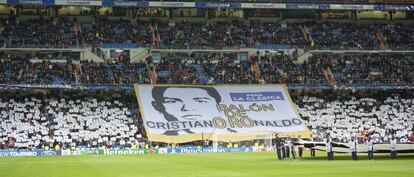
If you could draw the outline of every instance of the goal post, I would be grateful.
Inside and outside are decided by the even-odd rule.
[[[255,151],[272,151],[273,149],[273,140],[275,136],[275,132],[271,132],[249,133],[221,133],[213,132],[210,139],[208,140],[212,141],[212,147],[214,152],[219,152],[217,151],[221,148],[233,148],[246,147],[250,147]]]

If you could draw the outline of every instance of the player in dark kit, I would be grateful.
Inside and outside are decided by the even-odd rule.
[[[282,141],[280,141],[281,148],[282,156],[283,159],[287,158],[286,151],[285,143],[283,139]]]
[[[276,137],[276,144],[275,142],[277,156],[278,160],[282,160],[281,151],[281,146],[282,144],[277,134]]]

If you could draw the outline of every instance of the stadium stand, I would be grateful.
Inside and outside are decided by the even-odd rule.
[[[75,38],[73,23],[66,21],[58,21],[60,22],[45,20],[31,20],[22,22],[22,21],[10,19],[8,20],[2,20],[0,25],[4,27],[1,32],[1,36],[3,47],[14,48],[72,48],[77,47],[76,36]]]
[[[73,84],[75,80],[72,70],[72,64],[68,63],[64,59],[64,62],[55,62],[51,60],[37,60],[39,59],[28,60],[17,57],[11,57],[12,59],[9,58],[0,60],[0,66],[1,70],[0,75],[0,83],[19,84]]]
[[[328,134],[337,142],[349,142],[352,137],[358,137],[361,142],[364,142],[369,135],[376,143],[386,143],[394,134],[399,140],[399,142],[405,143],[412,142],[410,139],[414,131],[412,119],[414,113],[412,105],[414,101],[412,93],[408,92],[403,92],[399,93],[386,94],[382,93],[356,93],[354,94],[344,93],[311,95],[297,95],[295,101],[301,114],[305,120],[309,120],[307,125],[311,127],[314,134],[320,137],[324,137]]]
[[[380,34],[387,43],[388,49],[399,50],[413,50],[414,32],[411,24],[372,24],[323,22],[311,22],[283,24],[275,23],[259,23],[253,21],[247,24],[238,21],[228,22],[192,23],[184,21],[175,23],[163,23],[159,21],[112,21],[104,18],[98,19],[96,23],[83,23],[70,21],[64,18],[57,20],[39,20],[21,21],[10,19],[0,21],[5,28],[1,32],[3,46],[9,48],[71,48],[93,46],[116,47],[116,45],[124,45],[128,43],[127,47],[144,47],[174,49],[229,49],[275,47],[282,48],[303,47],[321,49],[352,49],[361,50],[382,49]]]
[[[290,86],[327,86],[334,91],[327,94],[318,90],[301,94],[292,89],[293,99],[314,135],[321,139],[329,135],[337,142],[347,142],[356,135],[362,142],[370,134],[376,143],[387,143],[393,134],[402,143],[414,142],[413,126],[414,104],[412,89],[414,82],[414,56],[410,50],[414,50],[414,39],[413,12],[404,12],[405,21],[393,21],[394,8],[385,10],[385,20],[369,21],[359,21],[356,14],[363,11],[351,6],[340,6],[345,13],[346,18],[336,14],[332,5],[332,12],[322,12],[329,3],[345,4],[354,3],[368,3],[372,1],[308,0],[281,0],[276,3],[293,3],[285,6],[297,3],[321,3],[318,11],[304,5],[303,13],[307,20],[288,20],[291,7],[284,9],[274,8],[275,14],[270,13],[270,19],[250,18],[248,11],[265,9],[245,8],[240,16],[234,15],[242,7],[230,8],[195,6],[187,13],[185,7],[150,7],[146,4],[144,9],[137,3],[114,5],[114,1],[104,1],[110,5],[99,5],[110,7],[103,12],[97,7],[81,9],[79,13],[60,13],[64,6],[41,13],[40,7],[32,12],[17,5],[3,6],[10,9],[10,15],[2,11],[0,23],[0,88],[8,91],[22,86],[38,85],[43,92],[50,92],[41,85],[69,85],[80,90],[89,86],[102,86],[100,91],[110,88],[105,86],[130,86],[135,83],[148,84],[154,80],[159,84],[181,84],[204,85],[237,84],[286,84]],[[21,90],[6,95],[0,90],[0,148],[35,148],[53,147],[57,144],[64,148],[75,147],[126,147],[146,141],[144,129],[134,96],[128,92],[116,94],[97,94],[82,90],[83,93],[59,95],[61,90],[42,95],[23,94]],[[92,55],[105,52],[99,49],[118,50],[143,48],[150,50],[155,49],[162,53],[157,61],[149,53],[139,60],[131,61],[132,56],[118,60],[97,56],[98,60],[84,57],[90,47]],[[412,90],[373,93],[369,91],[360,93],[340,92],[355,86],[373,86],[410,86]],[[42,54],[47,49],[83,50],[83,59],[64,54],[56,55]],[[242,48],[249,52],[243,60],[236,55],[222,53],[226,50],[240,52]],[[32,53],[25,55],[14,55],[28,49],[33,49]],[[297,50],[310,55],[299,60]],[[333,21],[329,16],[322,20],[322,13],[332,13]],[[372,11],[381,9],[385,6],[372,6]],[[231,0],[231,2],[252,2],[240,0]],[[174,18],[191,16],[196,19],[184,18]],[[349,51],[344,54],[334,50]],[[253,2],[276,2],[267,0]],[[173,15],[175,10],[179,10],[178,15]],[[292,55],[287,50],[296,50]],[[258,56],[260,50],[267,50]],[[200,16],[195,9],[202,11]]]
[[[34,148],[55,147],[58,143],[62,148],[79,147],[100,147],[105,144],[108,147],[131,147],[132,144],[138,144],[139,134],[143,131],[136,105],[130,98],[122,98],[120,94],[114,94],[108,97],[94,96],[91,94],[71,94],[70,96],[62,97],[56,97],[48,95],[20,95],[13,97],[3,96],[0,100],[0,126],[1,134],[0,143],[7,148]]]
[[[146,69],[146,63],[124,63],[120,62],[116,63],[104,63],[84,62],[81,63],[80,79],[81,83],[88,84],[121,84],[144,83],[149,83],[148,77],[148,73]]]
[[[315,54],[306,61],[302,63],[295,62],[293,57],[286,55],[273,55],[261,56],[257,63],[261,73],[261,79],[266,83],[306,84],[311,85],[330,84],[324,73],[324,69],[330,71],[337,85],[409,85],[414,83],[414,59],[412,55],[396,54],[351,54],[345,55],[323,54]],[[100,63],[85,61],[80,62],[80,70],[76,70],[72,61],[54,62],[47,60],[23,59],[19,57],[11,57],[0,60],[2,69],[0,83],[41,84],[74,84],[76,80],[75,76],[78,75],[80,84],[119,84],[150,83],[148,71],[146,62],[134,63],[125,62],[105,63]],[[206,55],[194,56],[183,55],[163,57],[160,62],[154,63],[159,78],[158,83],[216,84],[255,83],[254,73],[251,69],[252,60],[240,61],[234,58],[217,56],[209,54]]]
[[[379,54],[345,55],[333,55],[324,54],[320,55],[315,55],[310,58],[324,63],[324,67],[331,71],[338,85],[343,84],[357,85],[370,84],[374,85],[378,84],[389,85],[407,85],[413,84],[413,71],[412,64],[414,61],[412,57],[408,55]]]
[[[58,144],[63,148],[69,148],[73,146],[94,148],[104,145],[108,147],[130,147],[147,141],[142,138],[145,134],[134,96],[122,94],[113,94],[109,96],[84,93],[80,94],[72,94],[60,97],[45,95],[30,95],[4,96],[0,99],[1,135],[0,141],[4,148],[41,148],[45,146],[54,147]],[[367,92],[353,93],[346,92],[342,93],[332,92],[321,94],[309,92],[305,94],[292,93],[293,98],[301,115],[316,137],[323,138],[328,134],[337,142],[348,142],[352,136],[357,136],[362,143],[368,136],[372,137],[376,143],[386,143],[392,135],[396,135],[400,143],[406,143],[413,142],[413,133],[414,129],[412,119],[414,113],[412,93],[408,92],[385,92],[371,93]]]

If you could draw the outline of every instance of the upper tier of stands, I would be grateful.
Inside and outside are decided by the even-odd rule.
[[[156,21],[111,21],[102,19],[94,23],[81,23],[65,20],[56,21],[40,20],[23,21],[9,20],[1,20],[1,31],[0,46],[8,48],[80,48],[90,46],[96,47],[103,46],[109,47],[120,45],[128,47],[144,47],[170,49],[227,49],[250,48],[290,48],[343,49],[370,50],[375,49],[414,50],[414,27],[410,25],[396,24],[371,24],[349,23],[317,22],[309,22],[285,24],[269,23],[244,23],[236,21],[230,22],[198,23],[181,22],[177,23],[163,23]]]

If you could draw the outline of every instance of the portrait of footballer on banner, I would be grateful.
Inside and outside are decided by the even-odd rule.
[[[211,111],[213,110],[217,110],[216,105],[221,102],[221,97],[215,88],[211,87],[167,87],[155,86],[152,90],[152,96],[153,100],[151,104],[155,110],[156,110],[164,116],[165,120],[170,122],[175,121],[181,122],[188,121],[211,120],[213,116],[218,115]],[[185,133],[195,133],[188,129],[181,130],[171,130],[164,133],[166,135],[177,135]]]

